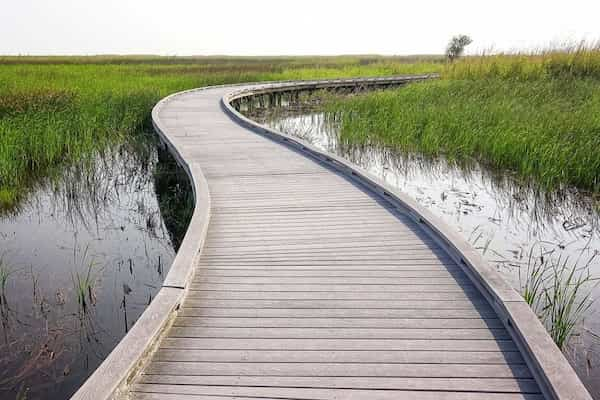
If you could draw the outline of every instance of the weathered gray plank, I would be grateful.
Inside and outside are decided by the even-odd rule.
[[[422,377],[475,378],[532,378],[527,366],[522,365],[450,364],[406,364],[366,363],[247,363],[228,363],[166,362],[152,361],[145,370],[145,374],[203,375],[224,375],[247,376],[267,375],[284,376],[314,376],[325,377],[329,376],[364,377],[376,376],[387,377],[411,377],[418,378]]]
[[[188,294],[188,298],[204,299],[220,299],[227,300],[231,299],[258,300],[355,300],[357,296],[356,292],[331,292],[325,291],[315,292],[294,292],[282,291],[276,292],[256,291],[252,292],[201,290],[190,290]],[[364,292],[359,297],[364,300],[465,300],[471,298],[481,297],[478,293],[474,292],[470,294],[458,291],[452,292],[382,292]]]
[[[311,338],[307,339],[279,339],[275,338],[265,339],[243,338],[181,338],[165,337],[161,343],[161,348],[192,349],[233,349],[242,350],[246,349],[287,350],[358,350],[367,351],[372,350],[393,351],[418,350],[441,351],[518,351],[512,340],[490,340],[424,339],[345,339],[347,340]]]
[[[187,350],[161,349],[154,356],[154,361],[177,362],[228,362],[279,363],[368,363],[421,364],[525,364],[519,352],[463,352],[449,351],[445,352],[435,351],[325,351],[318,350],[314,351],[302,350],[298,351],[288,350],[283,351],[267,350]]]
[[[282,291],[297,292],[319,292],[323,291],[336,292],[352,292],[356,293],[379,292],[456,292],[461,293],[467,290],[474,290],[472,285],[468,283],[454,284],[395,284],[373,285],[351,284],[323,284],[319,285],[303,284],[234,283],[196,283],[192,282],[190,285],[191,290],[210,290],[245,291],[262,291],[269,292],[273,291],[278,292]]]
[[[141,375],[139,382],[149,384],[205,385],[218,386],[257,386],[264,387],[271,386],[276,387],[345,389],[352,388],[356,389],[440,391],[511,393],[539,393],[539,388],[533,379],[478,378],[409,378],[375,377],[364,378],[358,377],[286,377],[272,376],[266,377],[244,376],[208,376],[164,375]]]
[[[481,298],[478,302],[470,300],[390,300],[383,301],[373,300],[220,300],[206,299],[200,300],[189,297],[186,301],[186,307],[213,308],[270,308],[293,309],[300,308],[307,309],[330,309],[343,308],[356,310],[361,309],[447,309],[473,309],[478,306],[487,307],[487,303]]]
[[[384,318],[388,319],[399,318],[492,318],[497,317],[495,312],[489,307],[478,309],[474,308],[470,309],[354,309],[329,309],[325,308],[319,309],[254,308],[215,308],[189,307],[185,302],[179,315],[186,316],[199,316],[216,317],[229,316],[233,318],[238,317],[263,317],[280,318],[284,317],[303,318]]]
[[[370,270],[354,271],[343,270],[339,271],[317,270],[292,271],[288,270],[270,269],[240,269],[236,270],[228,269],[206,269],[200,274],[204,277],[220,276],[237,277],[353,277],[390,278],[394,277],[407,278],[430,277],[452,277],[454,273],[459,272],[446,269],[439,269],[435,271],[427,270],[417,270],[405,271],[399,270],[377,271]]]
[[[494,400],[498,399],[509,400],[539,400],[544,398],[540,395],[536,394],[525,394],[454,392],[417,392],[409,391],[395,392],[344,390],[327,391],[315,394],[315,390],[311,390],[309,393],[299,394],[297,389],[291,393],[285,394],[283,389],[277,389],[278,397],[269,397],[264,395],[254,396],[250,396],[246,395],[240,396],[189,394],[180,394],[157,392],[150,393],[144,392],[132,392],[132,396],[134,400],[243,400],[251,399],[272,400],[284,400],[288,399],[301,400],[330,400],[338,398],[337,396],[343,396],[343,398],[348,400],[369,399],[376,400],[403,399],[426,400],[485,400],[490,399]]]
[[[317,338],[348,339],[469,339],[473,340],[488,339],[507,340],[511,338],[504,328],[478,329],[468,329],[464,328],[452,329],[418,329],[370,328],[232,328],[198,327],[190,326],[186,327],[174,326],[168,331],[168,337],[207,338],[284,338],[312,340]]]
[[[434,397],[435,392],[407,392],[397,391],[391,392],[368,390],[339,389],[287,388],[251,387],[233,386],[229,387],[219,386],[160,385],[154,384],[137,384],[133,388],[136,393],[173,393],[187,395],[243,396],[253,398],[264,398],[275,397],[285,399],[331,399],[335,398],[354,399],[396,399],[400,398],[409,399],[456,399],[460,398],[471,399],[503,398],[508,399],[540,399],[538,394],[521,394],[503,393],[501,398],[498,393],[483,393],[473,392],[455,393],[451,395],[437,393],[438,397]],[[458,397],[459,393],[463,397]]]
[[[466,318],[406,318],[402,319],[372,318],[288,318],[284,317],[278,318],[256,318],[210,317],[200,317],[178,316],[174,322],[174,326],[195,326],[218,327],[275,327],[328,328],[338,327],[343,328],[392,328],[415,329],[448,329],[465,328],[474,329],[503,328],[503,323],[498,319]]]

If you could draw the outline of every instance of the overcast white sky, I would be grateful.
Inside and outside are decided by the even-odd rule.
[[[465,33],[475,40],[469,52],[485,50],[510,50],[549,45],[553,42],[600,39],[600,0],[511,0],[493,1],[449,0],[445,1],[421,0],[402,1],[394,0],[329,1],[325,0],[278,1],[274,0],[227,0],[213,1],[191,0],[1,0],[0,15],[0,54],[139,54],[194,55],[222,54],[239,55],[320,54],[426,54],[443,52],[448,39],[454,34]]]

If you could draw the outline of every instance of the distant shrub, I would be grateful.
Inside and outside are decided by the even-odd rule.
[[[472,39],[466,35],[458,35],[453,37],[448,44],[445,54],[449,61],[452,62],[463,54],[465,47],[472,43]]]

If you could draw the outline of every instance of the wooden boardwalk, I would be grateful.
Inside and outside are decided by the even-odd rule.
[[[190,289],[172,326],[154,357],[132,389],[134,400],[229,397],[325,399],[336,398],[392,399],[475,398],[538,399],[540,390],[502,323],[458,266],[410,220],[386,201],[362,190],[354,183],[298,153],[239,126],[221,111],[219,102],[229,89],[215,89],[189,94],[171,102],[159,112],[162,122],[177,139],[182,157],[199,163],[208,182],[212,205],[207,240]]]
[[[165,101],[155,115],[179,158],[201,169],[210,190],[210,221],[204,246],[176,316],[161,339],[155,352],[127,387],[127,397],[135,400],[266,399],[537,399],[560,396],[560,391],[574,394],[568,398],[589,398],[563,358],[548,375],[533,372],[529,365],[548,364],[539,353],[559,359],[538,322],[533,330],[545,348],[519,346],[505,323],[460,264],[395,203],[304,154],[246,129],[223,112],[220,100],[235,88],[221,87],[180,94]],[[91,393],[101,378],[80,392]],[[550,390],[540,390],[540,375]],[[552,374],[565,377],[557,384]],[[78,399],[94,397],[82,393]]]

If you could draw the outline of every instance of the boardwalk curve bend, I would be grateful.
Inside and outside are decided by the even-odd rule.
[[[174,94],[160,101],[151,114],[157,132],[191,178],[196,202],[191,224],[160,292],[130,331],[72,399],[202,400],[206,399],[592,399],[525,301],[452,229],[413,201],[342,158],[326,153],[300,140],[257,124],[237,112],[230,104],[246,97],[273,92],[360,85],[397,85],[428,78],[428,76],[246,84],[203,88]]]

